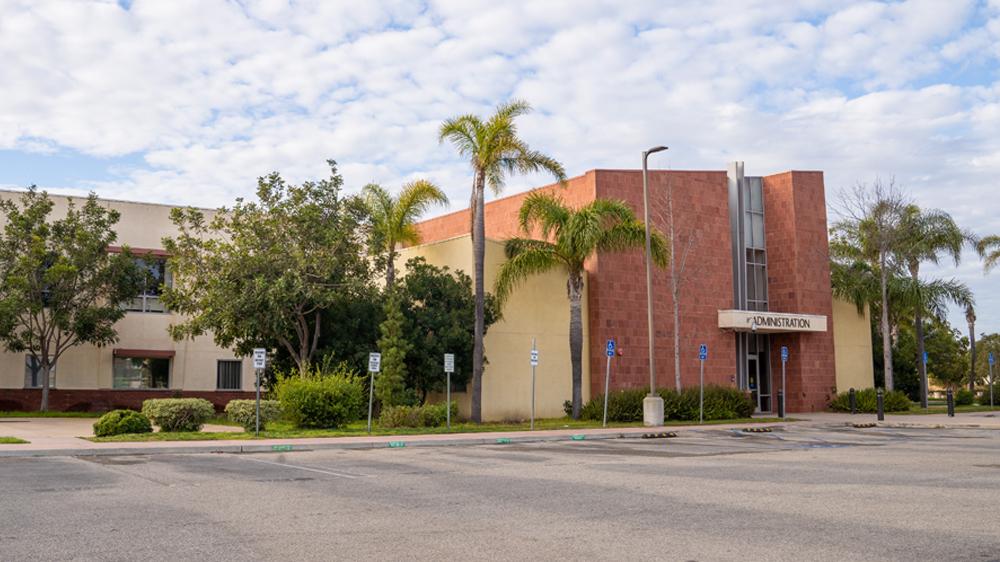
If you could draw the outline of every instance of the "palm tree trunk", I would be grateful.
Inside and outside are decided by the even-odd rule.
[[[888,283],[885,259],[881,260],[880,274],[881,294],[881,326],[883,345],[884,379],[884,386],[887,391],[893,391],[892,343],[891,338],[889,321]]]
[[[976,381],[976,352],[975,323],[976,319],[974,310],[972,306],[967,306],[966,315],[969,330],[970,354],[969,390],[974,394]]]
[[[918,268],[911,265],[910,270],[911,276],[918,291],[917,305],[914,314],[915,334],[916,340],[917,368],[921,387],[920,391],[921,407],[926,409],[928,406],[928,389],[927,370],[923,358],[925,350],[924,333],[922,318],[922,308],[923,306],[922,297],[919,293],[919,283]]]
[[[580,419],[582,407],[582,346],[583,334],[582,311],[582,289],[583,285],[582,274],[578,272],[570,273],[568,286],[570,303],[570,320],[569,341],[571,357],[572,385],[572,419]]]
[[[395,274],[395,264],[394,266],[395,251],[389,250],[386,274],[386,289],[388,290],[394,286]]]
[[[484,346],[485,300],[484,277],[485,245],[484,199],[485,176],[481,171],[477,171],[473,191],[474,205],[472,209],[472,236],[474,260],[475,316],[471,408],[471,420],[479,424],[482,420],[482,381],[484,366]]]

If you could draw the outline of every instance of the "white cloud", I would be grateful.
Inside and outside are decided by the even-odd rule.
[[[672,151],[656,161],[673,168],[722,168],[729,159],[745,159],[752,174],[792,169],[825,169],[828,193],[878,174],[894,174],[925,204],[946,209],[971,228],[1000,232],[1000,224],[982,202],[1000,173],[1000,4],[965,1],[852,2],[836,0],[724,2],[616,2],[611,0],[526,2],[459,1],[315,2],[191,0],[136,0],[127,11],[112,2],[43,1],[7,2],[0,23],[0,148],[41,152],[63,148],[95,156],[142,155],[147,165],[123,172],[119,180],[61,186],[74,189],[96,188],[105,196],[213,205],[251,194],[259,175],[278,169],[293,181],[326,175],[325,158],[336,158],[352,190],[372,180],[391,186],[424,175],[442,184],[458,208],[467,202],[468,176],[465,164],[435,138],[441,119],[462,112],[483,112],[514,95],[531,100],[537,111],[521,121],[521,129],[532,144],[562,160],[572,175],[597,167],[634,167],[644,145],[666,143]],[[970,264],[962,271],[982,294],[989,290]],[[514,192],[546,178],[514,178],[507,189]]]

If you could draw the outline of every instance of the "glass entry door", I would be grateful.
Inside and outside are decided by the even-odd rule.
[[[772,412],[771,399],[771,384],[767,362],[766,352],[762,349],[760,353],[747,353],[747,374],[748,388],[756,405],[756,412]]]

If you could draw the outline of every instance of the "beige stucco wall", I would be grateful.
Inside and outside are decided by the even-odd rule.
[[[180,320],[177,316],[169,313],[129,312],[116,326],[119,337],[118,343],[102,348],[86,345],[69,349],[58,362],[56,370],[56,387],[67,389],[111,389],[112,383],[113,349],[173,350],[175,354],[170,366],[170,385],[172,389],[195,390],[216,390],[216,362],[221,359],[238,359],[233,352],[216,346],[209,335],[175,343],[168,335],[167,326]],[[177,231],[169,217],[172,207],[167,205],[109,200],[101,200],[101,204],[120,213],[120,220],[115,229],[119,237],[115,245],[146,249],[162,249],[162,237],[175,235]],[[23,388],[25,373],[25,354],[0,352],[0,388]],[[243,360],[241,383],[243,390],[253,390],[254,376],[251,362],[248,358]],[[56,218],[65,215],[68,197],[50,195],[55,204],[51,217]],[[0,199],[18,199],[19,192],[0,191]],[[83,198],[73,198],[78,206],[84,203]],[[207,218],[213,211],[205,210]]]
[[[505,306],[502,319],[489,328],[484,343],[488,363],[484,371],[482,408],[484,420],[520,420],[529,418],[531,399],[531,373],[529,360],[532,338],[536,339],[539,352],[539,365],[536,371],[536,418],[560,417],[564,415],[562,403],[572,397],[572,387],[569,345],[569,301],[566,292],[566,273],[557,270],[541,275],[533,276],[513,292]],[[402,249],[399,264],[416,255],[422,256],[431,264],[461,270],[471,275],[473,268],[472,246],[469,235],[448,240]],[[489,292],[492,288],[497,272],[505,260],[502,242],[487,239],[484,281]],[[589,400],[588,319],[586,291],[585,287],[583,303],[583,401]],[[462,415],[469,413],[470,392],[453,394]]]
[[[834,298],[833,303],[833,322],[837,392],[844,392],[851,388],[859,389],[872,388],[874,379],[872,348],[868,309],[866,308],[863,314],[858,314],[856,305]]]

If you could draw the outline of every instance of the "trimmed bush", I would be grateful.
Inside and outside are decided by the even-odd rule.
[[[642,421],[643,417],[642,401],[648,393],[642,389],[625,389],[612,391],[608,395],[608,420],[615,422],[631,422]],[[581,412],[581,419],[601,421],[603,417],[603,410],[604,396],[599,394],[583,405]]]
[[[988,384],[983,387],[982,392],[978,393],[977,400],[980,405],[986,406],[990,406],[990,388]],[[994,390],[993,395],[994,405],[1000,404],[1000,383],[994,384]]]
[[[954,395],[954,402],[956,406],[963,406],[972,405],[974,400],[974,393],[967,389],[963,388],[958,390]],[[988,402],[988,395],[987,397],[987,404]]]
[[[153,429],[150,420],[144,415],[138,411],[125,409],[121,409],[108,412],[100,417],[93,425],[95,436],[101,437],[125,434],[144,433],[150,433]]]
[[[229,420],[240,425],[247,432],[252,432],[256,430],[256,400],[236,399],[228,402],[225,408],[225,412]],[[280,402],[276,400],[260,400],[260,428],[263,432],[267,423],[280,419],[281,414]]]
[[[895,412],[908,411],[912,405],[908,396],[902,391],[896,390],[884,393],[883,400],[884,412]],[[877,413],[877,400],[876,389],[869,388],[856,391],[856,404],[858,412],[867,413]],[[831,402],[830,406],[834,411],[850,412],[849,392],[844,392],[836,395]]]
[[[304,376],[294,374],[279,378],[275,390],[275,395],[280,403],[281,410],[286,418],[299,428],[337,428],[360,418],[367,407],[366,389],[363,380],[345,369],[340,369],[337,373],[325,375],[316,373]]]
[[[192,432],[199,431],[205,422],[215,414],[214,406],[207,400],[199,398],[169,398],[167,399],[151,399],[143,401],[142,413],[147,417],[164,432]]]
[[[407,427],[411,428],[426,427],[439,427],[445,425],[447,418],[446,404],[440,403],[438,404],[427,404],[419,406],[391,406],[383,409],[378,419],[380,427],[391,428]],[[457,403],[453,401],[451,405],[451,416],[454,420],[457,416]]]
[[[713,420],[747,418],[752,415],[755,405],[748,393],[732,387],[710,385],[705,387],[704,394],[705,420]],[[686,388],[679,393],[672,389],[661,389],[657,392],[664,401],[664,420],[693,421],[699,419],[699,387]],[[648,394],[644,389],[624,389],[610,392],[608,398],[608,420],[616,422],[638,422],[643,420],[643,400]],[[598,395],[584,405],[581,415],[582,420],[603,420],[603,395]]]

